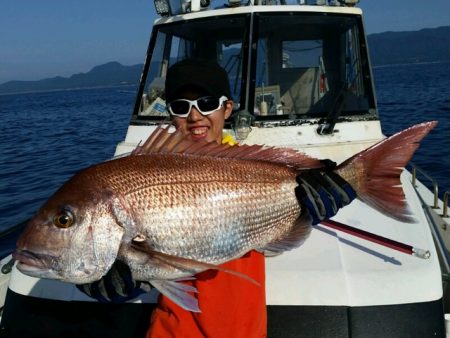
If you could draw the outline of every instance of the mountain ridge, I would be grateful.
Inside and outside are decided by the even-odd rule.
[[[368,35],[367,37],[370,55],[373,66],[387,65],[391,64],[406,63],[436,62],[443,61],[450,61],[450,26],[443,26],[435,28],[426,28],[416,31],[392,32],[386,32]]]
[[[136,85],[143,68],[142,64],[133,65],[129,66],[123,65],[116,61],[112,61],[94,67],[89,71],[85,73],[80,73],[74,74],[69,77],[63,77],[59,76],[33,81],[23,81],[13,80],[0,84],[0,94],[43,91],[60,90],[81,88],[104,87],[130,85]]]
[[[426,28],[416,31],[393,32],[389,31],[381,33],[369,34],[367,38],[372,66],[380,66],[394,64],[401,64],[450,61],[450,26],[443,26],[435,28]],[[67,78],[59,76],[33,81],[10,81],[0,84],[0,94],[4,94],[71,89],[82,88],[117,86],[128,85],[137,85],[143,68],[143,64],[139,64],[127,66],[114,61],[93,67],[89,72],[74,74]]]

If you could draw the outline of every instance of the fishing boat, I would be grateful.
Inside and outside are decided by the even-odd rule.
[[[298,149],[314,157],[330,159],[338,163],[385,138],[378,114],[374,84],[362,14],[357,0],[313,1],[302,0],[291,4],[286,0],[233,0],[216,6],[208,0],[153,0],[159,17],[154,23],[135,103],[126,136],[117,146],[115,156],[129,153],[167,117],[164,95],[165,74],[169,65],[188,57],[216,60],[229,74],[235,110],[226,124],[227,131],[243,144],[264,144]],[[268,327],[268,337],[442,337],[446,335],[445,314],[448,310],[449,243],[448,192],[439,199],[437,183],[419,168],[412,164],[401,176],[404,192],[416,223],[405,223],[394,220],[358,201],[344,208],[332,220],[316,225],[309,239],[300,248],[266,259]],[[142,337],[157,297],[155,290],[123,304],[101,304],[81,293],[73,285],[25,276],[15,269],[10,255],[3,258],[0,295],[3,308],[0,337],[48,337],[91,336]],[[20,225],[7,234],[13,236],[21,231]]]

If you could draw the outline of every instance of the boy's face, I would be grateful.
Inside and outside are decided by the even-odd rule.
[[[221,107],[209,115],[205,116],[203,115],[193,106],[189,114],[186,118],[177,117],[173,117],[174,126],[183,133],[187,139],[195,141],[204,140],[209,142],[216,141],[217,143],[221,143],[222,137],[222,133],[224,126],[224,122],[231,114],[233,106],[233,102],[231,100],[225,102],[222,107]],[[180,92],[179,99],[183,99],[194,100],[207,95],[203,94],[196,90],[187,89]]]

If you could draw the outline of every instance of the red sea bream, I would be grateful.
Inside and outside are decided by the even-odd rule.
[[[169,133],[168,128],[159,127],[142,146],[129,155],[90,167],[78,173],[67,182],[43,205],[19,239],[14,255],[19,270],[31,276],[54,279],[79,284],[89,283],[101,279],[117,259],[130,266],[134,279],[148,281],[179,304],[192,311],[199,311],[195,303],[178,281],[210,268],[221,269],[217,265],[241,256],[252,249],[282,252],[297,247],[307,238],[311,228],[311,222],[307,212],[303,212],[295,196],[296,176],[306,170],[324,170],[323,162],[291,149],[259,146],[230,146],[213,143],[194,143],[184,140],[179,132]],[[397,219],[410,221],[399,179],[402,169],[410,159],[422,138],[435,126],[435,121],[414,126],[384,140],[349,159],[334,170],[350,183],[362,201]]]

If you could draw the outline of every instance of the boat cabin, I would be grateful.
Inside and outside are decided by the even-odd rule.
[[[141,125],[161,120],[161,116],[167,116],[163,97],[164,79],[168,66],[185,58],[199,58],[216,60],[229,74],[231,89],[236,111],[247,112],[252,115],[256,125],[299,124],[312,119],[321,119],[321,133],[328,134],[333,132],[333,125],[339,120],[368,120],[377,118],[372,79],[360,9],[348,7],[342,7],[330,12],[335,7],[309,6],[247,6],[230,9],[217,9],[213,16],[207,11],[160,19],[155,23],[150,42],[147,60],[138,94],[143,100],[135,107],[131,124]],[[239,120],[234,119],[232,126],[239,129]]]

